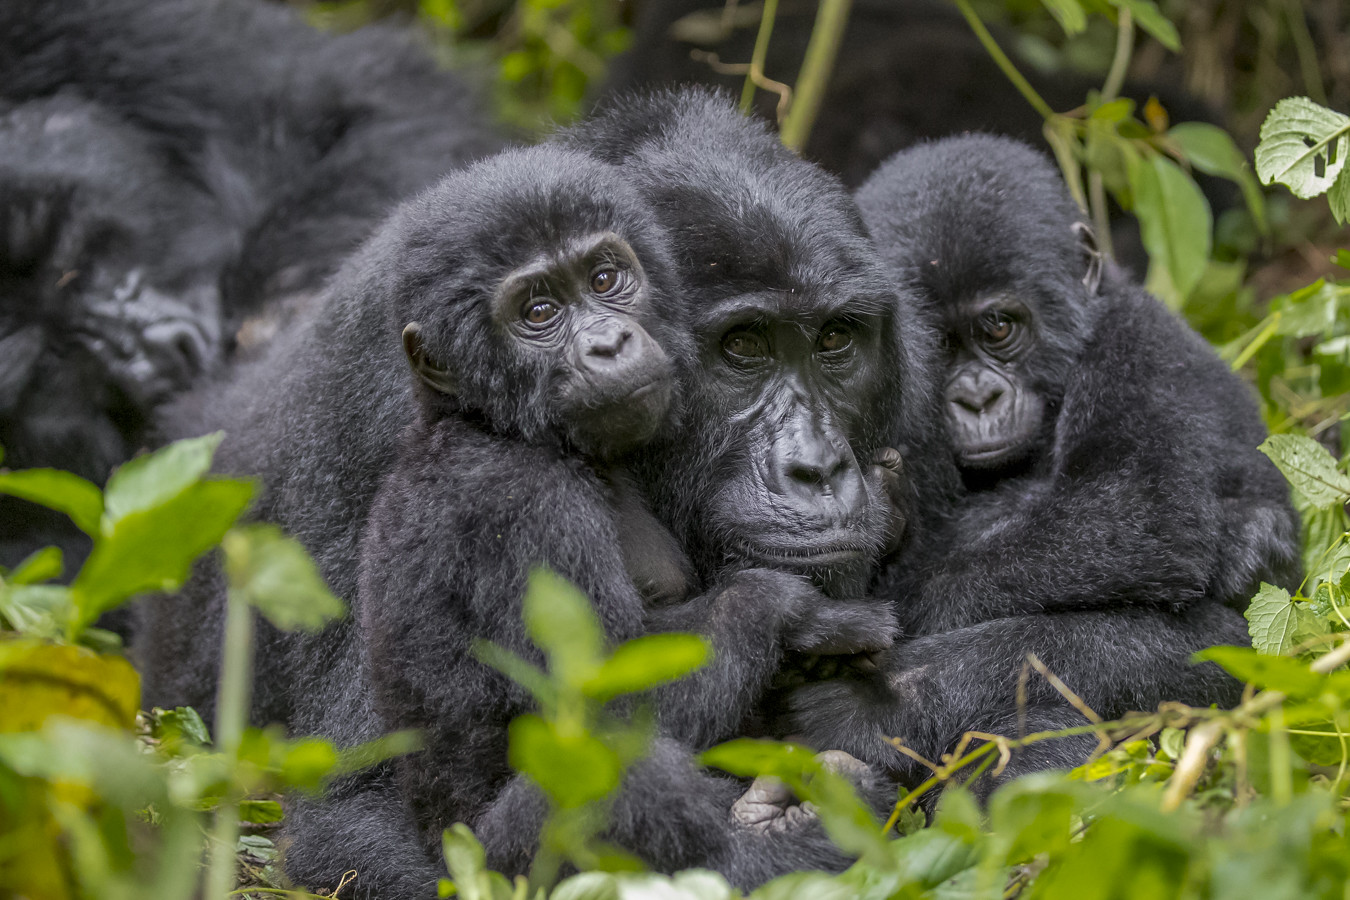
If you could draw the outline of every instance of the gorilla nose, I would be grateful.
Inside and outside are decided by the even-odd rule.
[[[948,393],[949,400],[963,409],[976,414],[984,413],[993,407],[1004,395],[1004,384],[997,379],[978,377],[973,379],[964,377],[951,386]]]
[[[802,423],[795,427],[789,427],[780,434],[775,469],[781,493],[811,518],[837,525],[851,518],[857,507],[866,501],[866,493],[860,470],[848,445],[813,423]]]
[[[141,345],[156,370],[180,385],[185,385],[206,369],[210,356],[210,347],[206,338],[194,324],[183,320],[163,320],[147,325],[141,335]]]
[[[632,329],[615,322],[606,325],[589,329],[583,339],[583,352],[589,362],[595,358],[606,360],[617,359],[632,336]]]

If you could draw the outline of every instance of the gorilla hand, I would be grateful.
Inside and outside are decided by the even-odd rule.
[[[762,776],[757,778],[731,808],[733,821],[742,826],[766,833],[786,832],[813,822],[819,816],[813,804],[800,801],[786,784],[774,776]],[[874,789],[878,780],[870,767],[855,757],[841,750],[831,750],[818,754],[815,758],[826,770],[847,778],[864,798]]]
[[[905,535],[908,517],[906,511],[911,501],[912,489],[904,473],[903,458],[897,450],[888,447],[875,451],[867,475],[869,480],[875,484],[888,507],[889,517],[886,533],[886,539],[881,552],[882,560],[888,559],[898,551]]]

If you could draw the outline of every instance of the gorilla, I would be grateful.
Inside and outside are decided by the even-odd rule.
[[[296,803],[288,816],[288,871],[298,881],[322,886],[354,866],[381,897],[423,891],[438,871],[419,839],[458,814],[473,820],[496,868],[522,872],[534,848],[543,802],[522,780],[502,782],[501,730],[453,727],[500,709],[503,723],[522,703],[511,687],[456,655],[466,623],[523,650],[516,596],[524,569],[542,556],[579,581],[608,612],[615,635],[678,628],[707,634],[718,656],[706,671],[657,693],[660,736],[649,759],[632,774],[612,825],[625,844],[660,869],[711,864],[746,886],[793,868],[844,864],[817,826],[778,836],[728,824],[740,784],[696,772],[687,752],[736,735],[790,655],[875,652],[891,641],[894,616],[886,603],[864,599],[867,579],[894,526],[883,468],[869,463],[894,430],[885,417],[917,392],[902,380],[913,369],[895,332],[889,286],[848,196],[834,180],[788,153],[764,127],[742,118],[727,101],[697,91],[635,101],[560,140],[561,161],[538,155],[477,170],[493,176],[471,191],[467,175],[406,206],[342,268],[319,311],[276,341],[188,423],[227,430],[216,464],[222,471],[260,474],[265,487],[254,515],[285,527],[310,549],[334,592],[352,601],[354,618],[312,638],[260,628],[254,716],[352,744],[419,716],[433,739],[426,756],[340,782],[320,803]],[[453,342],[428,307],[404,306],[399,320],[379,298],[434,304],[465,279],[482,296],[514,296],[547,326],[551,298],[579,291],[577,269],[530,254],[546,225],[568,238],[570,248],[602,247],[617,267],[625,241],[650,278],[671,272],[647,297],[688,306],[693,343],[669,355],[681,385],[674,420],[625,456],[615,485],[604,484],[583,452],[613,453],[563,417],[563,387],[540,394],[541,356],[520,372],[497,349],[511,328],[464,327]],[[188,586],[189,619],[180,599],[146,603],[139,647],[149,701],[211,708],[223,614],[220,573],[205,566]],[[691,590],[655,600],[636,591],[623,559],[635,555],[626,536],[628,478],[687,558]],[[665,239],[642,223],[671,216],[667,206],[637,219],[621,190],[587,197],[577,153],[622,155],[643,203],[666,177],[678,178],[684,206]],[[448,415],[434,428],[463,434],[472,445],[438,467],[413,428],[400,464],[398,436],[429,398]],[[508,201],[513,181],[563,192],[550,216],[526,226],[506,218],[531,207]],[[567,449],[545,475],[501,471],[514,458],[546,456]],[[516,446],[498,462],[483,457],[494,423]],[[456,490],[510,474],[512,491]],[[624,213],[598,235],[591,211],[608,207]],[[454,663],[471,680],[461,693],[443,674]],[[492,410],[459,409],[461,389],[469,400],[492,398]],[[646,147],[618,129],[649,127],[654,141]],[[472,759],[474,768],[443,768],[446,756]],[[429,709],[408,709],[416,690],[426,690]],[[534,280],[543,266],[548,297]],[[568,516],[555,534],[538,531]]]
[[[230,241],[210,195],[169,160],[156,142],[95,104],[62,94],[14,107],[0,107],[0,325],[0,441],[9,467],[55,466],[101,484],[113,467],[147,443],[155,407],[213,365],[220,345],[218,275]],[[55,544],[77,559],[88,552],[87,540],[65,521],[30,503],[0,497],[0,565],[12,565],[41,546]]]
[[[1214,643],[1246,644],[1245,623],[1238,613],[1262,580],[1291,587],[1299,581],[1298,520],[1281,474],[1256,448],[1266,434],[1249,390],[1198,336],[1150,296],[1095,259],[1082,218],[1048,160],[1027,146],[1003,137],[967,136],[921,145],[888,160],[856,194],[862,214],[899,286],[942,324],[946,376],[942,395],[951,458],[959,468],[967,491],[934,543],[889,568],[880,590],[894,600],[906,642],[895,645],[876,675],[861,674],[801,687],[790,700],[790,727],[818,747],[841,748],[913,785],[929,773],[880,739],[894,735],[931,760],[950,750],[966,730],[1010,735],[1083,723],[1067,701],[1037,677],[1028,685],[1027,707],[1019,709],[1014,690],[1025,653],[1033,652],[1097,712],[1108,719],[1172,699],[1195,705],[1236,703],[1241,687],[1211,664],[1189,666],[1188,655]],[[1083,762],[1093,738],[1033,745],[1013,760],[1007,774]]]

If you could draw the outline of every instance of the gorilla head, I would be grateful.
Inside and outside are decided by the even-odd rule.
[[[1051,433],[1064,390],[1090,325],[1090,301],[1100,277],[1100,264],[1087,227],[1058,175],[1041,154],[1014,140],[987,136],[969,136],[921,146],[891,158],[858,192],[857,199],[881,252],[897,272],[904,288],[938,315],[946,357],[945,410],[951,444],[958,464],[974,482],[1012,473],[1035,459]],[[959,168],[944,160],[961,160]]]
[[[208,197],[150,139],[94,106],[65,96],[9,108],[0,118],[0,440],[10,467],[55,466],[99,481],[140,446],[153,408],[212,363],[219,347],[216,279],[228,244]]]
[[[810,572],[829,586],[855,588],[880,548],[887,514],[875,484],[863,476],[873,454],[888,441],[906,372],[894,331],[892,289],[879,266],[849,198],[834,179],[788,152],[762,125],[739,114],[728,100],[706,91],[660,93],[616,103],[563,138],[625,168],[670,232],[677,263],[690,295],[695,365],[688,377],[688,412],[681,441],[653,454],[654,501],[704,571],[748,564]]]
[[[395,226],[402,234],[389,269],[398,273],[391,289],[394,324],[402,329],[405,352],[433,409],[448,408],[483,418],[492,429],[535,443],[557,434],[573,449],[592,457],[611,458],[651,439],[665,422],[676,389],[673,356],[684,359],[683,313],[663,235],[636,194],[612,168],[589,157],[553,146],[504,153],[455,174],[404,212]]]

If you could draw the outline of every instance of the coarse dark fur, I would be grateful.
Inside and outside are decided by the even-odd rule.
[[[1198,705],[1235,703],[1240,686],[1212,665],[1189,665],[1189,654],[1215,643],[1247,643],[1239,612],[1262,580],[1291,587],[1298,579],[1298,523],[1283,477],[1256,448],[1266,434],[1249,390],[1202,340],[1150,295],[1110,271],[1095,294],[1077,211],[1052,166],[1035,150],[1009,139],[973,135],[919,146],[896,156],[857,193],[860,209],[899,285],[944,320],[950,377],[946,391],[951,455],[960,462],[968,489],[934,552],[916,554],[891,569],[882,590],[893,595],[902,629],[916,639],[894,649],[878,676],[804,687],[793,699],[793,723],[821,747],[838,747],[886,767],[910,783],[924,776],[917,764],[880,743],[879,735],[897,736],[931,760],[950,750],[967,729],[1006,734],[1019,715],[1013,690],[1024,654],[1033,652],[1104,718],[1172,699]],[[1082,723],[1070,704],[1034,674],[1025,715],[1030,731]],[[1050,743],[1016,757],[1008,773],[1081,762],[1092,740]],[[1028,434],[1016,426],[1018,398],[1025,394],[1042,404],[1041,426]],[[973,372],[1003,379],[998,390],[972,399]],[[971,426],[973,408],[992,421]]]
[[[288,816],[290,875],[312,886],[331,884],[350,867],[363,872],[360,890],[401,897],[430,885],[440,867],[406,847],[413,830],[392,791],[415,803],[428,838],[454,816],[474,821],[495,865],[519,872],[533,847],[541,802],[522,780],[503,784],[503,725],[524,707],[516,690],[463,655],[463,625],[526,652],[517,610],[524,573],[534,562],[549,561],[589,592],[616,638],[678,623],[708,633],[719,655],[712,667],[660,695],[662,737],[650,759],[633,772],[612,820],[614,835],[659,868],[709,864],[747,885],[802,865],[839,866],[844,862],[816,827],[778,838],[731,828],[728,810],[741,789],[735,782],[695,772],[684,749],[732,736],[787,652],[873,651],[890,643],[892,617],[884,605],[827,597],[801,572],[737,566],[674,614],[643,619],[648,606],[630,583],[612,501],[594,471],[548,447],[504,440],[465,417],[449,416],[429,432],[413,434],[406,459],[372,514],[375,491],[395,463],[397,434],[419,409],[397,340],[404,322],[388,316],[394,298],[436,297],[449,273],[488,277],[515,251],[501,236],[520,234],[519,207],[484,202],[516,181],[569,197],[568,174],[599,163],[569,157],[541,167],[489,164],[496,181],[476,190],[462,176],[402,209],[339,275],[320,314],[276,344],[218,399],[205,424],[226,427],[218,468],[261,474],[265,489],[255,513],[288,529],[308,546],[336,594],[356,601],[353,616],[367,631],[342,623],[313,639],[260,630],[254,719],[280,719],[297,731],[323,733],[345,744],[372,737],[394,722],[426,724],[432,738],[429,751],[402,769],[405,786],[381,770],[338,784],[323,803],[296,803]],[[149,702],[211,706],[221,624],[219,575],[203,569],[189,587],[190,619],[183,598],[149,604],[141,647]],[[509,424],[513,434],[547,435],[536,388],[497,368],[491,349],[466,328],[454,352],[477,397],[494,397],[488,420]],[[854,528],[875,552],[884,518],[879,489],[869,481]],[[693,472],[680,491],[708,495],[738,470],[721,465]],[[685,417],[676,436],[652,441],[673,454],[694,435]],[[453,466],[427,465],[424,447],[444,461],[453,440]],[[357,564],[364,551],[368,590],[358,593]],[[746,141],[776,142],[747,122]],[[847,197],[836,191],[816,198],[847,207]],[[364,816],[360,841],[349,842],[355,816]],[[847,240],[866,247],[856,221]],[[763,225],[790,230],[766,210]],[[830,564],[810,573],[832,583]],[[869,565],[863,553],[838,567]],[[733,445],[726,451],[734,461],[749,455]]]
[[[454,166],[497,149],[501,143],[460,78],[438,70],[403,34],[382,27],[336,37],[307,28],[290,10],[248,0],[13,0],[0,5],[0,293],[0,432],[9,466],[49,466],[72,470],[101,484],[115,464],[159,438],[149,425],[164,400],[229,359],[236,349],[253,350],[282,328],[392,205]],[[35,545],[62,543],[75,563],[88,543],[67,524],[20,501],[0,499],[0,565],[12,565]]]

